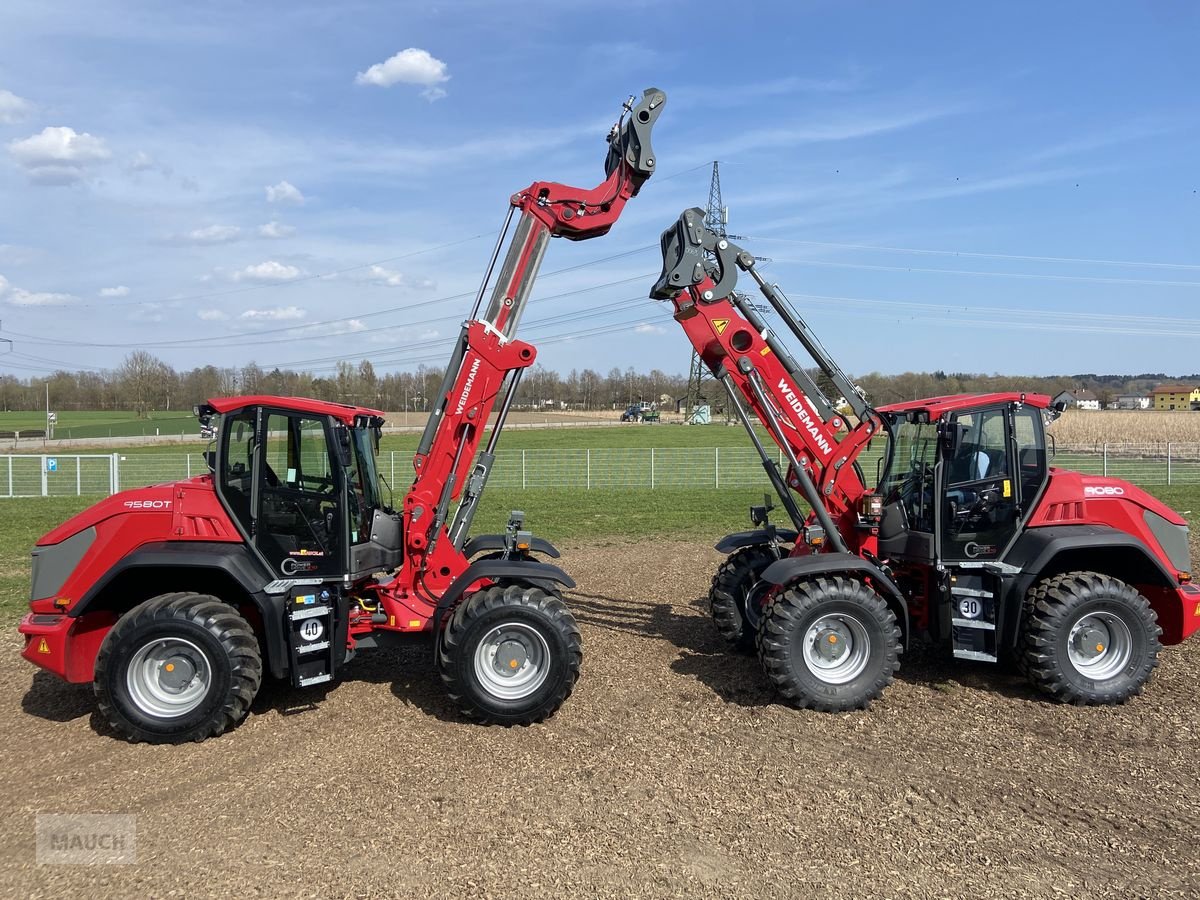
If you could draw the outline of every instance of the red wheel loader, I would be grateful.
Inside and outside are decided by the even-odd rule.
[[[217,734],[244,718],[266,672],[302,688],[330,682],[355,653],[413,633],[434,632],[434,660],[455,704],[467,715],[485,723],[530,724],[551,715],[571,693],[581,665],[580,632],[559,591],[575,584],[559,567],[534,560],[533,552],[557,559],[559,552],[524,529],[523,514],[514,513],[505,533],[468,536],[522,372],[535,362],[536,349],[514,335],[551,237],[583,241],[605,235],[656,168],[650,133],[665,104],[664,92],[651,88],[635,103],[631,97],[609,136],[604,181],[592,190],[540,181],[514,195],[472,310],[462,327],[414,458],[415,478],[399,509],[391,509],[375,464],[384,414],[371,409],[271,395],[213,399],[196,409],[202,425],[216,434],[206,476],[112,495],[41,538],[34,550],[30,612],[20,622],[25,659],[71,682],[93,682],[99,708],[115,730],[128,739],[155,742],[197,741]],[[500,409],[484,451],[478,446],[500,395]],[[512,236],[494,284],[492,274],[511,229]]]
[[[1143,490],[1118,479],[1079,474],[1049,465],[1044,427],[1058,415],[1047,396],[1018,393],[946,396],[874,408],[834,361],[785,296],[758,273],[752,255],[705,227],[702,209],[688,209],[662,236],[663,271],[650,297],[671,302],[675,317],[702,359],[728,392],[731,407],[745,427],[789,521],[783,528],[769,522],[770,503],[750,510],[755,529],[726,536],[715,546],[729,555],[714,577],[709,600],[716,628],[731,645],[756,649],[765,673],[783,696],[798,706],[831,711],[865,708],[892,680],[904,648],[917,638],[927,638],[956,658],[989,662],[1011,658],[1037,688],[1058,700],[1081,704],[1119,703],[1139,693],[1158,662],[1161,644],[1177,644],[1200,628],[1200,590],[1191,580],[1187,522]],[[735,289],[739,269],[749,274],[783,325],[783,335],[775,333],[757,307]],[[845,416],[790,351],[783,338],[802,347],[851,409]],[[783,472],[764,447],[750,417],[755,415],[788,463]]]

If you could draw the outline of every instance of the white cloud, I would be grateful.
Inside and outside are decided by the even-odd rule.
[[[0,299],[12,306],[25,307],[48,306],[61,306],[75,302],[79,299],[73,295],[64,293],[33,292],[13,286],[4,276],[0,276]]]
[[[142,172],[157,169],[158,165],[153,158],[143,151],[138,151],[131,159],[128,165],[128,170],[135,172]]]
[[[256,265],[250,265],[232,275],[234,281],[283,282],[300,277],[304,271],[297,267],[283,264],[273,260],[269,260]]]
[[[238,226],[230,225],[212,225],[190,231],[176,239],[181,242],[199,244],[211,244],[226,243],[236,240],[241,235],[241,230]]]
[[[103,298],[119,298],[129,296],[130,290],[127,286],[119,285],[118,286],[102,288],[99,292],[99,296]]]
[[[449,80],[446,64],[423,49],[408,48],[399,52],[385,61],[371,66],[364,72],[357,73],[356,84],[389,87],[398,83],[425,85],[425,90],[420,94],[431,102],[446,96],[446,90],[437,86]]]
[[[664,334],[668,332],[664,327],[652,324],[644,323],[634,327],[634,332],[640,334]]]
[[[0,124],[15,124],[24,120],[32,110],[32,104],[20,97],[7,90],[0,89]]]
[[[263,309],[248,309],[241,313],[239,318],[245,320],[273,321],[296,320],[307,317],[307,311],[293,305],[292,306]]]
[[[33,181],[45,184],[70,184],[88,177],[90,167],[100,164],[111,158],[111,153],[103,140],[88,133],[78,133],[69,127],[47,127],[40,133],[25,139],[11,141],[8,146],[10,155],[17,164],[22,167]]]
[[[377,265],[371,265],[368,269],[352,277],[354,280],[389,287],[401,287],[413,289],[431,289],[436,287],[436,283],[430,279],[424,278],[413,279],[403,273]]]
[[[222,311],[217,309],[202,309],[197,312],[197,317],[204,321],[222,321],[228,319],[228,315]]]
[[[263,238],[274,239],[278,239],[288,237],[296,233],[295,227],[282,224],[277,221],[272,221],[258,227],[258,235]]]
[[[292,205],[302,205],[305,201],[305,197],[299,189],[284,179],[277,184],[265,187],[267,202]]]
[[[403,286],[407,284],[407,280],[403,273],[390,270],[378,265],[371,265],[368,271],[368,278],[376,283],[394,287]]]

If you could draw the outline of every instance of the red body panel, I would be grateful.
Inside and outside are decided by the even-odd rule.
[[[221,414],[253,406],[262,406],[331,416],[347,425],[351,425],[356,416],[382,419],[385,413],[372,409],[304,398],[286,397],[271,395],[246,395],[237,397],[221,398],[212,398],[207,401],[212,408]]]
[[[27,637],[24,658],[71,681],[90,681],[96,653],[105,634],[115,619],[108,613],[87,614],[76,619],[62,614],[74,608],[86,592],[126,556],[146,544],[170,541],[243,542],[218,499],[208,475],[187,481],[122,492],[98,502],[39,539],[37,546],[54,545],[88,528],[96,528],[96,540],[55,596],[31,599],[31,613],[22,620],[18,631]],[[57,615],[60,621],[50,624],[46,617]]]
[[[1187,521],[1164,503],[1136,486],[1115,478],[1088,475],[1051,467],[1048,483],[1036,508],[1030,517],[1027,528],[1069,525],[1102,525],[1135,537],[1156,557],[1166,571],[1177,578],[1180,574],[1163,552],[1160,544],[1146,522],[1143,512],[1151,511],[1174,525],[1186,526]],[[1135,587],[1152,603],[1163,631],[1162,642],[1169,645],[1181,642],[1200,628],[1200,591],[1191,585],[1182,585],[1172,590],[1158,585],[1142,584]]]
[[[1017,392],[997,392],[988,394],[968,394],[948,395],[896,403],[876,408],[880,412],[891,413],[895,412],[928,411],[931,421],[947,413],[969,408],[974,409],[985,406],[1022,402],[1030,406],[1041,409],[1049,408],[1051,401],[1050,396],[1039,394],[1025,394]]]

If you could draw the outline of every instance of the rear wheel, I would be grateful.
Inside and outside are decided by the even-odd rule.
[[[1021,648],[1021,668],[1036,688],[1060,701],[1078,704],[1119,704],[1139,693],[1158,663],[1161,629],[1148,601],[1132,587],[1110,576],[1089,572],[1072,572],[1050,578],[1034,586],[1027,596]]]
[[[799,581],[769,600],[758,630],[759,657],[765,672],[782,695],[798,707],[827,711],[842,711],[866,708],[890,684],[899,665],[900,633],[895,616],[881,597],[863,582],[842,576],[826,576]]]
[[[579,674],[582,656],[580,631],[574,617],[558,595],[530,585],[509,583],[477,591],[457,606],[442,637],[438,668],[452,700],[457,703],[464,714],[484,723],[526,725],[543,720],[559,708],[571,692]]]
[[[94,683],[99,709],[115,730],[128,740],[161,743],[197,741],[219,734],[243,719],[262,681],[262,664],[257,640],[249,624],[236,611],[213,596],[193,593],[170,593],[148,600],[119,619],[103,641],[96,662]]]
[[[760,579],[763,571],[779,557],[768,546],[752,546],[740,549],[723,561],[714,576],[708,598],[714,623],[721,637],[732,646],[747,651],[754,650],[757,627],[761,614],[762,594],[771,586],[761,583]]]

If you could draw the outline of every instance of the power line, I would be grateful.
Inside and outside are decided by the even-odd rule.
[[[357,264],[321,273],[300,276],[283,281],[251,285],[220,291],[150,300],[129,301],[118,303],[91,302],[72,306],[72,308],[89,308],[96,307],[111,308],[150,305],[161,305],[221,297],[257,291],[282,288],[302,283],[331,278],[346,273],[398,261],[464,244],[489,236],[487,232],[458,240],[367,263]]]
[[[138,341],[138,347],[155,348],[195,346],[221,341],[223,346],[237,346],[228,342],[230,338],[256,338],[263,335],[277,334],[307,330],[402,312],[450,301],[473,297],[477,293],[473,290],[460,293],[365,313],[359,313],[319,322],[311,322],[254,331],[229,333],[214,336],[160,341]],[[99,348],[126,348],[129,344],[128,340],[114,343],[75,341],[60,339],[43,339],[36,335],[8,330],[7,334],[27,339],[28,343],[47,346],[65,346]],[[549,278],[656,249],[658,245],[648,245],[542,274],[541,279]],[[633,278],[609,283],[614,284],[625,283]],[[639,275],[634,278],[648,278],[654,276],[650,275]],[[246,343],[261,343],[255,339]],[[294,340],[301,340],[303,336],[296,336]]]
[[[775,257],[775,261],[798,265],[868,270],[910,272],[914,273],[1027,279],[1149,286],[1184,287],[1200,287],[1200,282],[1118,278],[1099,276],[1060,275],[1039,273],[997,272],[913,267],[803,259],[790,259]]]
[[[1105,259],[993,253],[955,250],[899,247],[756,236],[744,238],[751,241],[765,241],[846,249],[933,255],[1058,263],[1103,265],[1120,267],[1186,270],[1200,270],[1200,264],[1189,264]]]

